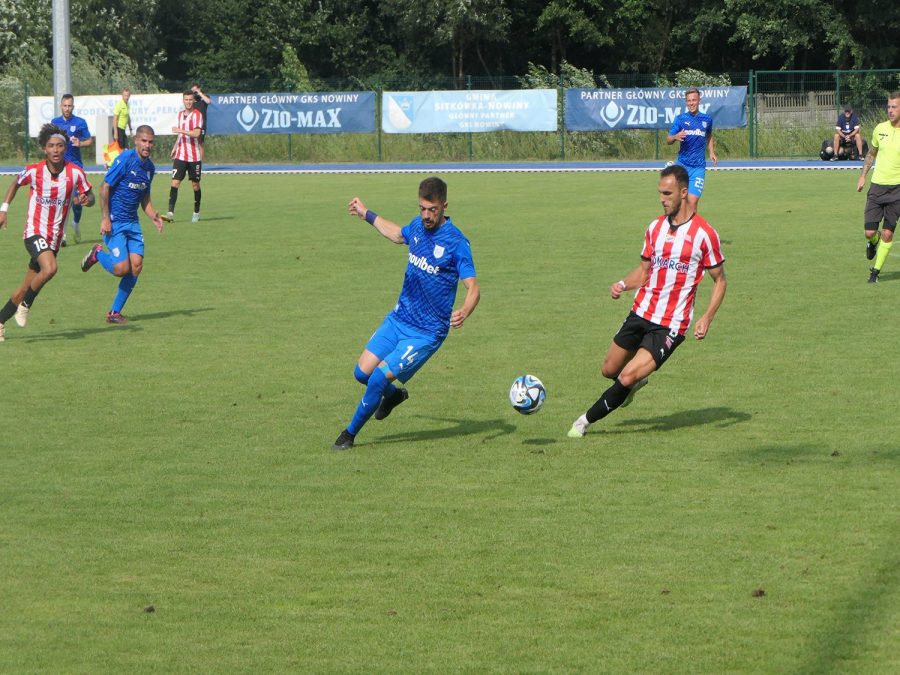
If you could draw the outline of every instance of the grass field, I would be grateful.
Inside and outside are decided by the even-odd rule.
[[[146,221],[147,263],[119,327],[103,323],[116,282],[98,266],[84,275],[78,265],[90,242],[61,251],[59,274],[41,294],[23,331],[10,322],[2,345],[4,434],[0,446],[0,661],[1,672],[667,672],[897,673],[900,668],[900,431],[894,407],[900,364],[892,353],[900,286],[899,254],[890,257],[878,285],[868,285],[855,172],[711,172],[701,205],[723,238],[729,292],[706,341],[688,340],[628,408],[614,413],[579,441],[564,437],[572,421],[605,389],[598,364],[630,305],[609,299],[606,288],[637,263],[644,227],[659,212],[654,174],[449,175],[451,215],[471,240],[483,295],[477,311],[409,385],[411,398],[385,422],[370,421],[349,453],[329,450],[363,392],[351,373],[359,351],[398,295],[406,254],[344,211],[354,194],[387,218],[405,222],[415,214],[418,176],[205,176],[203,221],[189,224],[190,190],[183,190],[174,222],[160,237]],[[24,273],[23,192],[11,207],[10,229],[0,234],[0,292],[8,293]],[[524,370],[543,378],[549,397],[540,414],[522,418],[507,405],[507,387]],[[165,173],[154,187],[156,204],[163,207],[168,190]],[[87,214],[85,230],[97,230],[97,210]],[[706,280],[698,301],[702,312],[711,284]]]

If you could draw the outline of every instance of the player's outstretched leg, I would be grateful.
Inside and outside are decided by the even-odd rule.
[[[603,418],[614,410],[620,407],[629,395],[630,389],[616,379],[587,412],[575,420],[566,436],[576,438],[584,436],[589,426]]]
[[[380,404],[386,389],[390,384],[384,371],[377,367],[369,377],[365,392],[350,423],[344,432],[342,432],[332,446],[333,449],[340,450],[351,448],[356,435],[375,412]]]

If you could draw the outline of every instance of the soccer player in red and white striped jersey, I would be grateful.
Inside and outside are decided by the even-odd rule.
[[[694,337],[700,341],[706,337],[711,323],[724,298],[727,284],[724,269],[724,258],[717,232],[702,217],[695,213],[688,199],[688,173],[681,165],[672,165],[662,170],[658,188],[664,214],[650,224],[646,232],[640,265],[610,288],[611,297],[616,300],[628,289],[637,289],[631,312],[614,338],[601,368],[602,375],[615,381],[588,410],[576,420],[568,433],[569,437],[582,437],[589,426],[619,407],[628,405],[634,393],[646,383],[650,374],[659,369],[684,339],[692,319],[697,287],[707,272],[714,284],[709,304],[694,328]]]
[[[0,311],[0,341],[5,340],[5,323],[14,315],[18,325],[22,327],[26,325],[29,310],[41,289],[57,272],[56,257],[62,240],[64,223],[71,203],[89,207],[95,203],[92,188],[82,168],[64,159],[67,142],[65,131],[53,124],[44,124],[37,138],[45,153],[45,161],[30,165],[20,172],[8,189],[0,209],[0,229],[6,228],[8,208],[21,186],[29,185],[31,190],[24,233],[24,243],[30,259],[23,282],[12,294],[8,302]]]
[[[201,195],[200,185],[202,166],[202,151],[201,138],[203,131],[203,117],[201,112],[194,107],[194,91],[188,90],[183,93],[184,110],[179,112],[176,126],[171,128],[177,138],[170,155],[173,160],[173,168],[168,207],[168,212],[164,219],[168,221],[173,220],[175,207],[181,182],[187,174],[191,181],[194,193],[194,209],[192,222],[199,222]]]

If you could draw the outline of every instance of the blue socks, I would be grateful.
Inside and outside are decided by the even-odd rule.
[[[383,397],[392,395],[397,389],[393,384],[389,382],[385,373],[381,368],[377,368],[368,378],[366,390],[347,429],[349,433],[356,435],[375,412],[379,406]]]
[[[126,303],[138,279],[136,276],[129,274],[120,279],[118,290],[111,308],[112,312],[120,312]]]
[[[363,371],[358,364],[355,366],[354,375],[355,379],[362,384],[367,384],[370,376]]]

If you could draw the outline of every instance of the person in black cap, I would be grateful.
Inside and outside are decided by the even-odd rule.
[[[862,136],[860,132],[860,122],[858,117],[853,110],[851,106],[845,104],[842,114],[839,115],[836,124],[836,132],[834,136],[833,143],[834,153],[830,161],[837,161],[841,154],[841,148],[846,147],[848,156],[851,144],[855,143],[857,150],[856,158],[862,160],[864,157]]]

